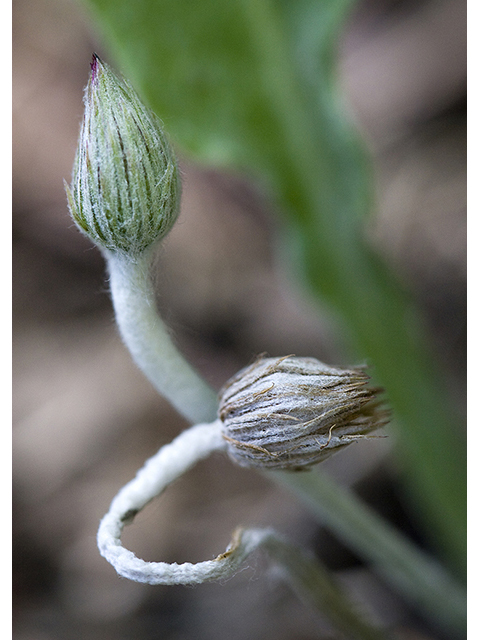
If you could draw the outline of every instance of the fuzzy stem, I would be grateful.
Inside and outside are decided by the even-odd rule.
[[[318,561],[280,538],[273,529],[237,529],[227,550],[212,560],[196,563],[183,563],[145,562],[121,545],[121,535],[125,525],[131,523],[138,512],[197,462],[211,453],[225,448],[220,420],[211,423],[196,425],[180,434],[175,440],[161,448],[138,472],[135,478],[122,488],[113,501],[108,512],[101,521],[97,537],[98,546],[101,553],[113,566],[119,575],[137,582],[155,585],[189,585],[228,578],[234,575],[248,556],[258,548],[264,548],[298,594],[320,611],[336,627],[355,640],[386,640],[385,635],[360,617]]]
[[[211,389],[184,358],[174,344],[168,331],[157,310],[154,289],[150,272],[153,251],[146,251],[135,261],[119,253],[107,253],[106,256],[110,278],[110,286],[116,321],[123,339],[135,362],[158,391],[191,423],[215,420],[218,402],[215,391]]]
[[[211,453],[224,447],[220,424],[216,422],[208,424],[199,424],[181,433],[175,440],[161,448],[138,472],[135,478],[122,488],[113,501],[107,514],[102,519],[97,536],[97,542],[101,555],[107,559],[121,576],[143,583],[168,585],[177,584],[195,584],[228,576],[238,567],[251,550],[251,544],[241,547],[238,553],[238,544],[234,546],[231,553],[226,553],[214,560],[196,564],[184,563],[180,565],[160,562],[146,562],[136,557],[133,553],[122,546],[120,538],[125,525],[132,522],[136,514],[140,511],[156,496],[163,492],[169,484],[182,475],[197,462]]]
[[[440,619],[452,630],[461,630],[465,625],[466,616],[464,590],[443,569],[435,560],[429,558],[387,523],[345,490],[329,481],[325,476],[312,472],[300,474],[284,472],[268,472],[268,476],[295,492],[310,508],[319,521],[330,528],[399,591],[436,620]],[[199,376],[186,361],[174,345],[167,330],[158,314],[150,273],[151,253],[147,253],[136,263],[120,255],[107,255],[113,304],[121,334],[136,363],[158,390],[192,423],[215,421],[217,410],[216,394]]]

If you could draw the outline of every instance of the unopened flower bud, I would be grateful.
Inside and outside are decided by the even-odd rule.
[[[388,412],[382,409],[376,396],[381,390],[368,387],[369,377],[361,368],[342,369],[326,365],[316,359],[288,356],[281,358],[271,358],[261,357],[252,365],[242,370],[227,382],[220,393],[219,417],[223,424],[223,434],[230,457],[241,466],[276,469],[301,469],[321,461],[340,447],[347,445],[386,424],[388,420]]]
[[[77,225],[98,245],[112,252],[120,252],[135,258],[169,231],[176,219],[179,207],[180,187],[177,165],[172,148],[164,131],[162,122],[146,107],[128,82],[117,77],[107,65],[94,55],[91,74],[85,93],[85,111],[75,161],[71,186],[66,188],[70,212]]]

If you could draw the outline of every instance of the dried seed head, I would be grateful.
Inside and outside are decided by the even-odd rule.
[[[252,365],[242,370],[229,380],[220,392],[219,416],[223,424],[223,434],[230,457],[241,466],[262,468],[298,470],[319,462],[339,448],[365,436],[370,432],[383,426],[388,422],[388,412],[381,408],[376,396],[381,390],[368,387],[369,377],[361,368],[342,369],[326,365],[316,359],[288,356],[281,358],[271,358],[261,357]]]
[[[116,76],[110,68],[94,55],[91,74],[85,93],[85,113],[76,155],[71,186],[66,188],[70,212],[77,225],[99,246],[113,252],[119,252],[135,258],[169,231],[177,218],[180,196],[180,185],[176,160],[162,123],[142,102],[138,95],[128,82]]]

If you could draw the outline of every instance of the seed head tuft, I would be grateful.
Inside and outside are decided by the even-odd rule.
[[[319,462],[335,451],[363,437],[387,423],[389,415],[376,396],[382,390],[368,387],[369,378],[362,368],[343,369],[326,365],[316,359],[290,356],[279,358],[261,357],[254,364],[242,370],[229,380],[220,392],[219,416],[223,425],[223,434],[230,457],[241,466],[276,469],[303,469]]]

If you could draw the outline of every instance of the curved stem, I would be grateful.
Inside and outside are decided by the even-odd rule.
[[[441,618],[451,630],[461,629],[466,625],[465,592],[435,560],[429,558],[380,517],[341,487],[332,483],[324,476],[314,473],[299,474],[284,472],[269,472],[268,476],[293,490],[309,507],[320,523],[329,527],[399,591],[436,620]],[[185,360],[173,343],[169,334],[157,311],[152,283],[149,273],[151,254],[147,252],[136,264],[123,256],[108,254],[107,258],[110,274],[110,284],[117,322],[124,341],[137,364],[158,390],[192,423],[215,420],[217,409],[216,394]],[[119,539],[125,520],[117,532]],[[199,457],[193,452],[193,464]]]
[[[225,448],[220,422],[216,421],[208,424],[199,424],[183,432],[171,443],[161,448],[138,472],[135,478],[122,488],[113,501],[107,514],[102,519],[97,536],[97,541],[100,552],[114,567],[119,575],[138,582],[169,585],[176,584],[195,584],[232,575],[246,557],[257,545],[258,541],[252,538],[238,537],[227,551],[213,560],[196,564],[184,563],[180,565],[160,562],[146,562],[122,546],[120,538],[125,525],[131,522],[137,513],[156,496],[163,492],[169,484],[182,475],[197,462],[214,451]]]
[[[191,423],[215,420],[218,404],[216,394],[205,382],[184,358],[172,341],[171,337],[157,310],[154,290],[150,273],[152,251],[147,251],[136,261],[120,254],[107,253],[106,257],[109,271],[111,293],[116,319],[121,335],[135,362],[154,386]]]
[[[360,618],[326,571],[317,560],[282,539],[271,529],[237,529],[227,550],[212,560],[196,563],[184,563],[146,562],[121,545],[121,536],[124,526],[132,522],[136,514],[197,462],[211,453],[225,448],[220,420],[211,423],[196,425],[185,431],[169,444],[161,448],[139,471],[134,479],[124,486],[112,502],[109,512],[102,519],[97,536],[98,545],[101,555],[111,563],[119,575],[138,582],[154,585],[192,585],[233,576],[247,557],[259,547],[264,548],[286,576],[288,580],[303,598],[313,605],[337,627],[355,640],[386,640],[383,633]]]

